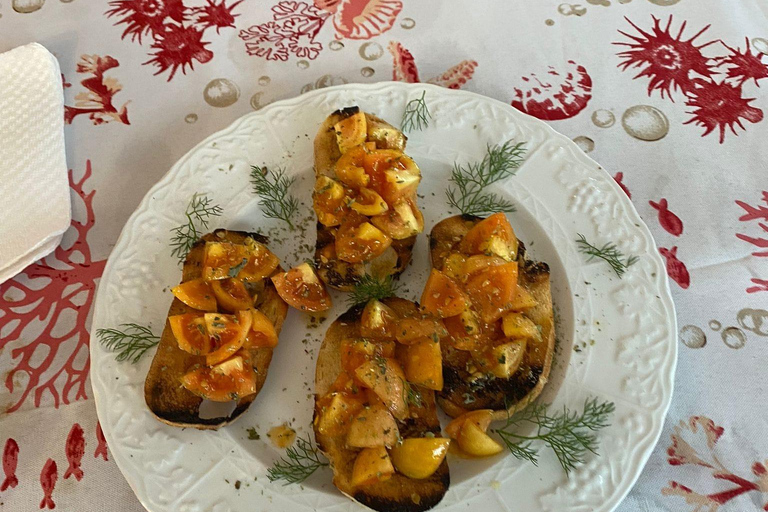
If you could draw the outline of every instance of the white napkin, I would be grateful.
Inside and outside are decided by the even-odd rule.
[[[0,283],[14,276],[30,264],[46,256],[57,247],[71,220],[70,192],[66,166],[63,127],[63,103],[62,80],[58,62],[43,46],[34,43],[0,54]]]

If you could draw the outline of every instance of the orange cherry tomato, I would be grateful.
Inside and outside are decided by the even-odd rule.
[[[465,288],[481,318],[484,322],[489,323],[496,321],[507,311],[511,309],[517,290],[518,268],[517,262],[511,262],[501,265],[488,267],[480,270],[469,276]]]
[[[460,290],[459,286],[455,281],[436,269],[432,269],[421,298],[421,305],[424,310],[443,318],[453,316],[461,313],[467,306],[467,300],[465,294]]]
[[[244,244],[236,244],[225,242],[206,242],[203,269],[203,278],[208,281],[230,278],[237,278],[241,280],[258,280],[268,276],[276,269],[280,260],[262,244],[248,237]]]
[[[327,176],[319,176],[316,181],[313,196],[313,207],[320,223],[328,227],[337,226],[348,209],[346,204],[350,194],[341,183]]]
[[[214,347],[211,339],[207,331],[203,313],[188,313],[186,314],[170,316],[168,320],[175,338],[180,349],[192,354],[199,355],[205,355],[212,351]]]
[[[278,345],[278,335],[274,325],[270,319],[259,310],[251,310],[252,319],[251,328],[246,337],[244,345],[247,348],[274,347]]]
[[[378,300],[372,300],[368,302],[363,310],[360,322],[361,336],[368,338],[377,338],[390,339],[395,337],[397,326],[398,316],[396,312]]]
[[[388,149],[381,149],[368,152],[364,155],[364,165],[366,173],[370,176],[370,182],[368,186],[377,192],[388,204],[393,205],[401,199],[414,197],[421,179],[420,170],[413,160],[398,150]]]
[[[318,312],[328,310],[332,305],[331,298],[322,282],[317,275],[313,267],[306,262],[286,272],[273,276],[272,281],[280,297],[291,306],[302,311]]]
[[[243,282],[236,279],[228,278],[226,279],[212,281],[210,285],[220,309],[230,312],[235,312],[241,310],[245,310],[253,307],[254,298],[250,295]]]
[[[233,401],[252,394],[256,392],[256,375],[250,360],[244,351],[240,351],[234,356],[211,367],[207,366],[198,366],[194,367],[180,379],[183,387],[202,398],[218,402],[224,402]]]
[[[482,254],[499,256],[508,261],[516,260],[517,252],[517,239],[513,230],[506,217],[503,213],[496,213],[481,221],[471,228],[460,244],[460,251],[466,254]]]
[[[355,189],[369,186],[370,178],[364,167],[365,159],[368,150],[363,146],[357,146],[344,153],[337,161],[335,165],[335,170],[337,178],[346,185]]]
[[[400,200],[392,207],[387,211],[371,218],[371,223],[380,229],[385,233],[394,239],[398,240],[408,238],[422,232],[424,227],[424,221],[423,216],[416,203],[412,198],[406,198]]]
[[[204,311],[216,311],[217,307],[216,301],[209,283],[200,278],[184,282],[177,286],[171,289],[174,296],[191,308]]]
[[[214,344],[215,350],[210,353],[206,356],[206,364],[210,366],[217,364],[227,359],[240,349],[243,345],[247,335],[251,328],[252,320],[252,316],[250,311],[238,311],[237,315],[225,315],[217,313],[206,313],[205,317],[206,329]]]
[[[360,263],[371,260],[380,255],[389,248],[393,240],[387,235],[367,221],[366,217],[356,213],[349,213],[342,221],[336,235],[335,245],[336,253],[339,259],[351,263]]]
[[[397,325],[396,338],[398,342],[405,344],[410,344],[425,338],[429,339],[435,342],[448,334],[447,330],[440,319],[430,316],[422,317],[411,317],[400,320]]]

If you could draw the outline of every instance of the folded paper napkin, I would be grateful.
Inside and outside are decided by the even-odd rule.
[[[70,193],[66,166],[63,127],[63,103],[62,79],[58,63],[54,56],[39,44],[30,44],[0,54],[0,283],[14,276],[27,266],[51,253],[61,241],[64,231],[69,227],[71,216]]]

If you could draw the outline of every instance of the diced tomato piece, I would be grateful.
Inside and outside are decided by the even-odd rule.
[[[203,313],[188,313],[186,314],[170,316],[168,320],[175,338],[178,344],[179,348],[189,353],[197,355],[203,355],[207,354],[213,350],[214,346],[210,336],[207,331]]]
[[[474,317],[474,313],[470,310],[466,310],[464,313],[444,319],[444,323],[451,337],[450,344],[459,350],[474,351],[482,349],[484,345],[483,339],[478,321]]]
[[[254,299],[249,293],[243,282],[237,279],[229,278],[225,279],[213,281],[210,284],[220,309],[229,312],[234,312],[248,309],[252,307]]]
[[[495,256],[475,255],[468,258],[467,259],[464,266],[465,280],[469,276],[475,273],[490,267],[502,265],[507,263],[505,259]]]
[[[399,359],[403,361],[403,368],[408,382],[438,391],[442,390],[443,386],[442,360],[440,343],[434,340],[427,338],[409,345],[403,346],[399,349],[401,356]]]
[[[390,339],[395,337],[397,325],[398,317],[397,313],[383,303],[377,300],[371,300],[366,305],[362,313],[360,323],[361,335],[364,337]]]
[[[215,350],[210,353],[206,356],[206,364],[211,366],[227,359],[240,349],[243,345],[247,335],[251,328],[252,320],[252,316],[250,311],[240,311],[235,315],[225,315],[217,313],[205,313],[206,330],[214,342]]]
[[[414,197],[421,179],[420,170],[413,160],[398,150],[382,149],[368,152],[364,157],[364,165],[366,173],[370,176],[370,182],[368,186],[378,192],[388,204],[394,205],[401,199]]]
[[[436,269],[432,269],[421,298],[421,306],[426,311],[444,318],[460,314],[468,305],[466,297],[455,281]]]
[[[322,282],[317,275],[313,267],[306,262],[286,272],[273,276],[272,281],[280,297],[291,306],[302,311],[318,312],[328,310],[332,305],[331,298]]]
[[[337,231],[335,243],[336,254],[340,260],[352,263],[360,263],[371,260],[380,255],[390,247],[393,239],[368,222],[366,217],[356,213],[345,217]]]
[[[236,244],[225,242],[206,242],[203,269],[203,278],[208,281],[230,278],[237,278],[241,280],[259,280],[272,274],[279,264],[279,259],[261,243],[257,242],[251,238],[247,238],[244,244]]]
[[[362,187],[367,187],[370,182],[370,178],[364,167],[365,159],[367,151],[364,146],[357,146],[344,153],[335,164],[335,172],[338,179],[346,185],[356,190]]]
[[[426,338],[436,342],[441,338],[448,334],[446,329],[441,320],[432,316],[423,316],[421,317],[414,317],[404,318],[398,322],[397,326],[396,337],[397,341],[404,344],[409,344],[421,339]]]
[[[348,209],[346,205],[349,198],[347,189],[339,182],[327,176],[319,176],[316,181],[313,196],[313,208],[318,217],[319,222],[326,226],[330,227],[339,225],[343,216]]]
[[[405,198],[398,201],[394,206],[384,213],[372,217],[371,222],[389,236],[396,240],[408,238],[422,232],[424,228],[424,223],[423,216],[414,199],[410,198]]]
[[[216,311],[217,305],[213,292],[209,283],[200,278],[184,282],[177,286],[171,289],[174,296],[191,308],[204,311]]]
[[[223,402],[233,401],[252,394],[256,392],[256,375],[249,358],[244,351],[240,351],[234,356],[212,367],[204,366],[195,367],[182,377],[181,382],[184,388],[201,397],[212,401]]]
[[[488,267],[478,271],[469,276],[465,288],[481,318],[484,322],[489,323],[496,321],[511,307],[517,290],[518,268],[517,262],[510,262],[503,265]]]
[[[321,398],[316,404],[317,410],[317,414],[315,420],[315,425],[321,434],[333,436],[344,434],[349,427],[350,423],[363,408],[363,403],[361,399],[355,396],[344,393],[333,392]]]
[[[246,337],[244,345],[246,348],[275,347],[278,343],[278,335],[274,325],[270,319],[260,311],[253,309],[251,312],[252,319],[251,328]]]
[[[337,143],[342,154],[354,147],[364,143],[367,136],[367,125],[365,113],[360,112],[340,121],[333,126],[336,133]]]
[[[380,215],[386,212],[390,208],[378,193],[368,188],[361,188],[350,204],[350,208],[363,215],[370,216]]]
[[[380,446],[373,448],[364,448],[357,456],[354,463],[352,471],[351,484],[354,487],[361,487],[388,480],[395,472],[388,453],[384,446]]]
[[[504,213],[500,212],[492,215],[473,226],[461,242],[460,250],[466,254],[482,254],[498,256],[508,261],[514,261],[517,257],[517,239],[511,226]]]

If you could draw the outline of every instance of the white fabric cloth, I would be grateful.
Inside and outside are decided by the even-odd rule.
[[[63,128],[64,116],[61,72],[56,58],[41,45],[33,43],[0,54],[0,198],[0,268],[0,282],[6,281],[34,262],[51,253],[59,244],[71,221],[70,193],[67,174]]]

